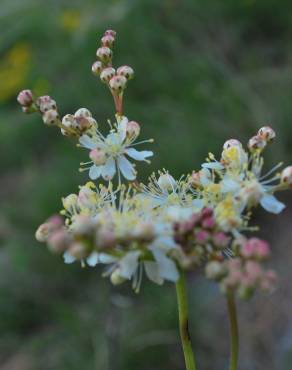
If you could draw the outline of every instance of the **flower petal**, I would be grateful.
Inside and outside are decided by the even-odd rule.
[[[99,261],[99,254],[96,252],[92,252],[86,260],[87,264],[91,267],[93,267],[97,265]]]
[[[136,177],[136,172],[132,164],[127,160],[125,156],[122,155],[118,157],[117,162],[123,176],[128,180],[134,180]]]
[[[99,262],[103,264],[110,264],[118,261],[117,257],[104,253],[100,253],[99,256]]]
[[[109,158],[105,164],[106,165],[102,166],[101,173],[102,177],[106,180],[111,180],[114,176],[116,172],[116,167],[115,162],[113,158]]]
[[[82,135],[79,140],[80,145],[88,149],[94,149],[98,146],[97,145],[88,135]]]
[[[76,258],[71,255],[67,250],[63,255],[64,263],[66,264],[70,264],[76,261]]]
[[[220,170],[224,169],[224,166],[219,162],[207,162],[205,163],[204,163],[200,166],[203,168],[211,169]]]
[[[177,281],[179,277],[179,273],[177,269],[176,264],[171,259],[166,256],[164,252],[160,249],[152,249],[152,252],[156,261],[158,262],[160,276],[164,279],[174,282],[176,282]]]
[[[277,214],[281,212],[286,206],[281,202],[276,199],[276,197],[270,194],[264,194],[260,201],[261,206],[267,211],[272,213]]]
[[[124,278],[127,279],[131,279],[131,278],[134,274],[138,266],[138,259],[140,255],[141,251],[134,251],[126,254],[119,262],[119,269],[120,267],[119,275]]]
[[[98,166],[95,165],[91,166],[91,167],[89,171],[89,175],[90,179],[94,180],[98,178],[101,174],[102,170],[102,166]]]
[[[151,151],[146,151],[148,150],[142,151],[137,151],[136,149],[132,148],[128,148],[126,151],[127,155],[136,160],[141,161],[142,161],[149,157],[153,156],[153,152]]]
[[[160,275],[159,271],[159,267],[157,263],[152,261],[145,261],[144,264],[146,274],[149,279],[155,283],[159,285],[162,285],[163,283],[163,279]]]

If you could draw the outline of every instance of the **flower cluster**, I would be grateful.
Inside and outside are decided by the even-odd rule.
[[[73,114],[67,114],[61,119],[58,112],[56,102],[48,96],[34,98],[30,90],[23,90],[17,99],[27,113],[40,112],[46,124],[59,127],[63,135],[74,137],[78,140],[78,146],[89,150],[89,161],[81,163],[80,171],[88,171],[91,180],[100,180],[99,185],[91,181],[80,187],[78,194],[71,194],[63,198],[62,216],[54,216],[39,227],[36,233],[37,241],[46,242],[51,251],[63,255],[65,263],[79,262],[84,266],[106,265],[104,275],[110,277],[112,283],[118,284],[131,279],[134,290],[139,291],[143,273],[153,282],[161,284],[166,280],[176,283],[182,270],[204,267],[206,277],[218,281],[223,292],[236,291],[240,297],[247,298],[258,287],[264,291],[269,291],[275,281],[275,272],[264,270],[260,265],[271,255],[267,243],[255,238],[247,239],[243,233],[257,230],[251,223],[252,210],[259,205],[267,211],[277,214],[286,207],[273,194],[292,187],[292,165],[277,173],[282,164],[278,164],[268,172],[263,173],[263,152],[276,136],[272,128],[264,126],[249,141],[246,149],[236,138],[225,141],[219,161],[211,152],[199,171],[195,171],[176,180],[166,169],[151,175],[147,184],[136,182],[137,170],[131,160],[148,162],[153,153],[148,150],[138,151],[135,146],[152,140],[137,141],[141,128],[137,122],[129,120],[123,113],[123,92],[134,73],[132,67],[124,66],[114,69],[112,65],[113,47],[117,33],[108,29],[101,39],[101,44],[96,53],[98,60],[92,65],[92,70],[109,88],[113,97],[116,112],[114,122],[108,121],[108,131],[97,123],[88,109],[80,108]]]

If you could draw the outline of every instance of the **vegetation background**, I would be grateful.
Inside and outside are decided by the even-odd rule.
[[[1,0],[0,17],[0,242],[0,370],[101,370],[141,370],[184,369],[178,334],[174,286],[167,284],[161,288],[144,281],[140,294],[136,296],[127,285],[113,289],[108,281],[101,278],[98,269],[82,269],[77,265],[65,266],[60,258],[50,255],[45,248],[34,240],[34,232],[38,224],[61,207],[60,197],[76,190],[87,178],[76,170],[85,155],[55,130],[45,128],[39,116],[23,116],[15,98],[21,88],[31,88],[37,94],[49,94],[56,99],[63,114],[73,112],[80,107],[88,107],[101,123],[113,115],[113,105],[108,92],[90,72],[100,36],[107,27],[118,31],[115,63],[132,65],[137,74],[126,93],[126,111],[128,116],[142,123],[144,137],[155,137],[155,156],[151,170],[166,167],[176,176],[197,169],[209,151],[219,153],[224,140],[234,137],[246,142],[263,124],[272,124],[279,136],[267,153],[267,163],[271,166],[284,158],[286,164],[292,163],[292,2],[288,0],[158,0]],[[240,370],[292,370],[292,259],[291,238],[292,196],[287,193],[281,197],[290,206],[279,218],[259,212],[254,223],[262,225],[261,234],[273,244],[273,264],[280,274],[279,289],[271,296],[258,296],[248,303],[240,303],[239,315],[241,336]],[[224,300],[214,285],[205,281],[195,274],[189,274],[189,293],[191,304],[191,330],[201,370],[228,369],[228,326]],[[150,175],[149,166],[142,176]]]

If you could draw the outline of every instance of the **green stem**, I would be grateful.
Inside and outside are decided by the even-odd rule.
[[[238,328],[237,317],[236,306],[233,292],[228,292],[226,296],[227,300],[229,318],[230,328],[230,365],[229,370],[236,370],[237,368],[238,361],[239,341]]]
[[[182,271],[180,277],[176,284],[176,288],[178,307],[179,319],[179,323],[180,333],[183,351],[185,360],[186,370],[196,370],[195,360],[191,345],[191,340],[188,325],[188,307],[186,287],[185,276]]]

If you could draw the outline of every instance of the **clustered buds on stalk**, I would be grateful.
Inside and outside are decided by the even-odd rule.
[[[96,54],[98,61],[95,61],[92,66],[92,71],[94,75],[99,76],[102,82],[106,84],[109,88],[113,96],[116,110],[116,113],[122,116],[123,108],[123,93],[127,86],[127,82],[134,77],[134,70],[129,66],[121,66],[116,70],[112,67],[113,49],[114,44],[116,36],[116,32],[112,30],[107,30],[101,39],[101,47],[98,48]]]
[[[259,150],[260,151],[264,149],[268,142],[269,143],[273,141],[273,140],[276,136],[275,132],[272,128],[268,126],[263,126],[265,127],[260,128],[257,134],[250,139],[248,143],[248,147],[251,151],[255,151]]]
[[[189,268],[199,264],[206,259],[214,258],[220,260],[224,259],[223,251],[227,248],[232,238],[226,233],[220,230],[217,225],[213,210],[209,208],[204,208],[201,212],[193,214],[188,220],[180,222],[175,222],[173,226],[175,242],[180,245],[184,254],[182,261],[185,268]]]
[[[247,299],[255,292],[256,288],[260,288],[263,292],[269,292],[274,289],[276,281],[276,275],[274,271],[270,270],[265,271],[261,266],[260,262],[264,261],[270,256],[270,249],[268,245],[265,241],[255,238],[253,238],[241,241],[237,254],[230,258],[220,262],[217,260],[212,260],[206,264],[205,273],[207,278],[218,281],[223,292],[233,291],[237,293],[240,298]]]

